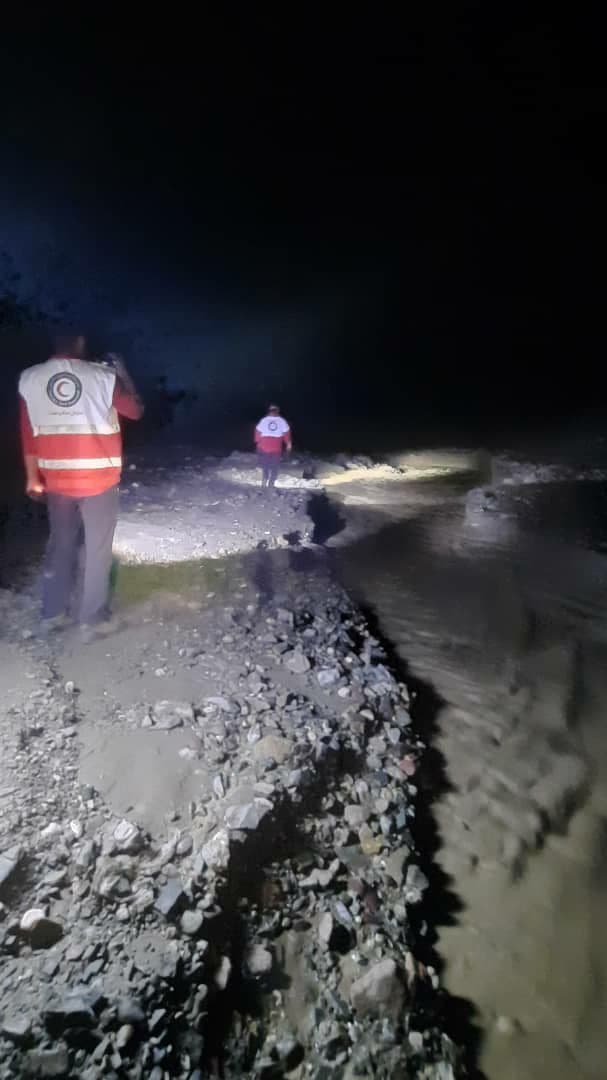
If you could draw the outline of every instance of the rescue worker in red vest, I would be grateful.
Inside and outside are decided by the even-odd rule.
[[[122,463],[122,440],[119,415],[136,420],[143,415],[143,406],[122,359],[113,355],[108,365],[85,360],[86,341],[82,336],[69,335],[57,338],[55,353],[48,361],[25,370],[19,380],[22,442],[26,474],[26,490],[29,496],[46,498],[50,531],[43,578],[42,631],[58,628],[66,621],[75,584],[81,529],[84,534],[84,562],[82,588],[77,616],[88,637],[106,620],[114,533],[118,509],[118,488]]]
[[[280,415],[280,408],[276,405],[270,405],[267,413],[257,424],[255,430],[255,442],[258,454],[259,465],[262,471],[262,487],[274,487],[278,475],[283,449],[290,453],[292,449],[292,437],[290,427],[286,420]]]

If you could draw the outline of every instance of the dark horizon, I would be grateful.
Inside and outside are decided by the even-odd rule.
[[[190,42],[184,28],[169,25],[164,40],[151,25],[134,36],[106,24],[40,19],[37,28],[5,35],[2,74],[5,83],[4,172],[0,187],[5,282],[15,271],[17,296],[77,322],[95,338],[125,349],[136,375],[165,374],[178,385],[192,385],[221,411],[261,408],[266,398],[281,397],[286,409],[318,410],[321,425],[337,414],[359,422],[403,419],[409,430],[514,429],[582,417],[596,408],[595,378],[602,335],[595,272],[602,219],[599,188],[603,170],[594,130],[605,111],[605,88],[592,26],[480,11],[469,5],[432,27],[413,19],[403,34],[390,19],[301,26],[296,31],[260,13],[233,24],[220,17],[207,21],[204,43]]]

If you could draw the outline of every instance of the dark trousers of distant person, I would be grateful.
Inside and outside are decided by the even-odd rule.
[[[262,487],[274,487],[279,472],[281,460],[281,452],[268,452],[259,450],[258,453],[259,464],[262,472]]]
[[[100,494],[78,497],[47,493],[47,506],[50,530],[43,576],[42,617],[47,620],[65,614],[74,614],[82,625],[94,625],[107,617],[113,541],[118,511],[118,486]],[[84,538],[82,566],[79,565],[82,535]],[[73,598],[78,587],[79,595]]]

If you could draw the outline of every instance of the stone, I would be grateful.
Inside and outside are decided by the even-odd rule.
[[[225,955],[221,957],[219,965],[215,973],[214,981],[218,989],[222,991],[226,989],[231,975],[232,967],[231,960]]]
[[[408,777],[412,777],[417,772],[417,764],[415,756],[407,753],[399,763],[401,771]]]
[[[337,875],[341,867],[341,863],[339,859],[334,859],[327,869],[315,868],[307,878],[301,879],[300,884],[302,887],[315,888],[324,888],[328,887]]]
[[[162,886],[156,898],[154,906],[157,911],[168,919],[174,914],[185,899],[182,883],[180,877],[170,877],[167,882],[166,885]]]
[[[338,668],[322,668],[317,673],[317,681],[321,687],[326,688],[335,685],[341,677],[341,673]]]
[[[370,808],[355,804],[349,804],[344,809],[344,819],[350,827],[358,829],[362,824],[366,823],[371,815]]]
[[[404,994],[404,990],[395,961],[391,957],[386,957],[371,967],[357,980],[350,986],[350,1000],[353,1008],[361,1015],[373,1014],[381,1016],[387,1015],[398,1016],[402,1006]]]
[[[212,696],[205,699],[208,704],[214,706],[221,711],[230,714],[234,712],[235,708],[228,699],[222,696]]]
[[[263,688],[263,681],[257,672],[252,672],[246,677],[247,688],[248,692],[253,695],[260,693]]]
[[[304,653],[299,650],[290,650],[282,661],[289,671],[295,674],[304,674],[310,670],[311,666],[309,659]]]
[[[139,999],[133,998],[121,999],[118,1004],[117,1013],[117,1017],[120,1024],[132,1026],[142,1025],[145,1021],[146,1015]]]
[[[162,1028],[167,1017],[167,1009],[158,1008],[160,1009],[155,1009],[149,1019],[148,1025],[151,1034],[158,1034]]]
[[[63,1044],[59,1044],[51,1049],[45,1050],[32,1050],[27,1053],[27,1070],[30,1075],[43,1078],[64,1076],[68,1073],[69,1065],[68,1048]]]
[[[286,761],[292,752],[292,743],[287,739],[283,737],[270,734],[258,740],[253,746],[251,753],[252,760],[260,760],[271,759],[280,765]]]
[[[361,849],[364,854],[368,856],[379,854],[387,844],[385,836],[376,836],[367,825],[363,825],[359,832],[359,837]]]
[[[394,710],[393,721],[401,728],[405,728],[411,726],[411,717],[408,711],[403,706],[399,706]]]
[[[245,961],[246,967],[249,973],[254,976],[261,976],[267,974],[272,970],[273,962],[272,952],[260,945],[254,945],[247,950],[245,957]]]
[[[193,849],[193,841],[192,836],[188,834],[184,834],[179,840],[176,847],[176,854],[181,857],[189,855]]]
[[[212,869],[224,869],[228,866],[230,855],[230,847],[229,834],[227,829],[218,829],[202,847],[200,853],[205,864]]]
[[[202,927],[203,923],[203,914],[198,910],[189,910],[184,912],[181,917],[180,924],[182,932],[188,936],[194,937],[198,934]]]
[[[80,870],[87,870],[95,861],[97,849],[95,842],[92,840],[84,842],[78,851],[75,860],[76,867]]]
[[[8,884],[10,879],[16,870],[22,857],[22,850],[19,846],[15,846],[0,853],[0,895],[4,886]]]
[[[325,912],[321,917],[318,927],[318,936],[323,947],[328,947],[333,933],[334,925],[333,917],[330,912]]]
[[[41,839],[51,839],[60,835],[63,831],[61,825],[57,822],[51,822],[41,830],[40,835]]]
[[[96,1017],[92,1004],[94,1000],[87,991],[86,987],[75,989],[67,993],[60,1003],[48,1009],[45,1013],[45,1020],[46,1026],[51,1035],[56,1036],[68,1028],[93,1028],[96,1023]]]
[[[428,879],[417,865],[411,864],[408,868],[405,883],[405,898],[407,902],[412,904],[420,902],[424,892],[427,888],[429,884]]]
[[[184,722],[194,724],[195,716],[192,704],[188,702],[184,702],[164,700],[160,700],[155,703],[152,710],[155,727],[161,730],[170,730],[177,727],[183,726]]]
[[[115,1043],[118,1050],[121,1051],[127,1047],[131,1040],[134,1034],[134,1027],[130,1024],[123,1024],[119,1029],[116,1035]]]
[[[405,864],[410,854],[409,848],[405,845],[395,850],[386,858],[385,863],[386,873],[398,887],[402,884]]]
[[[353,923],[352,915],[349,910],[341,900],[336,900],[334,904],[334,910],[336,918],[345,926],[352,929]]]
[[[142,837],[138,826],[126,819],[122,819],[116,826],[113,832],[113,836],[117,850],[121,853],[132,853],[137,851],[142,845]]]
[[[168,940],[159,931],[139,931],[136,938],[130,947],[133,962],[138,971],[147,977],[156,976],[169,980],[175,977],[179,961],[179,950],[177,942],[173,940]]]
[[[2,1036],[18,1045],[26,1044],[31,1035],[32,1025],[30,1018],[24,1014],[7,1014],[4,1017],[0,1030]]]
[[[47,917],[42,909],[29,909],[22,917],[20,924],[21,932],[26,935],[31,946],[34,950],[50,948],[63,937],[63,928],[61,924],[54,920]]]
[[[273,804],[268,799],[256,797],[251,803],[234,805],[227,808],[224,819],[228,829],[235,830],[252,831],[258,827],[262,820],[273,808]]]
[[[136,891],[132,900],[132,908],[137,914],[141,914],[149,910],[154,906],[155,896],[152,886],[144,886]]]

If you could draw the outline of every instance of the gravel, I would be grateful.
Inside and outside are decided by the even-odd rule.
[[[237,569],[228,589],[194,605],[187,590],[142,601],[120,634],[90,647],[40,642],[22,634],[32,625],[33,607],[26,597],[0,593],[0,617],[13,636],[1,646],[6,671],[23,673],[0,708],[0,735],[5,749],[0,764],[0,964],[0,1075],[191,1078],[210,1074],[219,1055],[224,1076],[364,1077],[421,1076],[461,1076],[459,1051],[439,1028],[438,978],[416,959],[419,937],[409,914],[429,889],[411,833],[417,794],[403,760],[417,764],[424,748],[409,717],[407,690],[390,670],[384,652],[320,554],[304,574],[291,564],[287,552],[266,553],[273,592],[261,596],[256,566]],[[103,767],[91,768],[91,730],[104,746]],[[423,1023],[410,1009],[418,986],[425,1000]],[[154,671],[168,671],[162,697]]]

